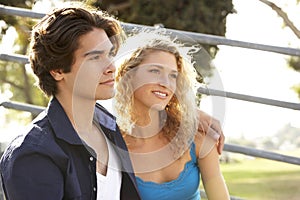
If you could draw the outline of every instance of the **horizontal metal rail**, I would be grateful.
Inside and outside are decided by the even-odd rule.
[[[225,38],[225,37],[213,35],[178,30],[172,29],[168,29],[164,29],[171,34],[178,37],[181,40],[185,42],[189,42],[205,44],[216,45],[224,45],[258,50],[278,53],[288,55],[296,56],[300,56],[300,49],[285,47],[281,47],[277,46],[260,44],[254,43],[235,40]],[[0,5],[0,14],[7,15],[13,15],[23,17],[37,18],[41,18],[46,14],[44,13],[35,12],[29,9],[11,7],[9,6]],[[125,31],[126,32],[130,32],[134,29],[143,29],[145,28],[154,29],[157,27],[141,25],[129,23],[121,23]]]
[[[0,14],[5,15],[11,15],[23,17],[36,18],[36,19],[41,18],[46,15],[43,13],[35,12],[29,9],[14,7],[2,5],[0,3]]]
[[[298,165],[300,165],[300,158],[298,157],[289,156],[281,154],[263,150],[236,145],[232,144],[225,144],[224,147],[224,151],[232,152],[234,153],[238,153],[250,156],[263,158],[271,160],[283,162]]]
[[[244,154],[250,156],[257,157],[278,161],[284,162],[292,164],[300,165],[300,158],[285,155],[257,149],[253,148],[245,147],[240,146],[231,144],[225,144],[224,148],[224,152],[225,151]],[[36,115],[43,111],[46,107],[43,107],[27,104],[9,101],[4,102],[0,103],[0,106],[4,106],[3,107],[17,110],[30,112]]]
[[[23,55],[17,54],[12,54],[0,53],[0,60],[7,61],[17,62],[20,63],[25,64],[29,63],[29,61],[28,57]]]
[[[37,115],[45,109],[45,107],[39,106],[34,105],[30,104],[23,103],[10,101],[5,101],[0,103],[0,106],[2,106],[6,108],[11,109],[22,111],[26,111],[31,113],[35,115]]]
[[[215,96],[217,96],[229,98],[240,100],[257,103],[274,106],[291,109],[298,110],[300,110],[300,103],[294,103],[283,101],[275,100],[266,98],[258,97],[247,95],[229,92],[222,91],[218,90],[199,87],[197,90],[198,93],[203,94]]]
[[[263,104],[280,107],[285,108],[293,109],[296,110],[300,110],[300,103],[295,103],[270,99],[267,98],[257,97],[249,95],[240,94],[236,93],[228,92],[212,89],[201,87],[200,86],[197,90],[198,93],[203,94],[217,96],[230,98],[240,100],[258,103]],[[0,54],[0,60],[19,62],[25,64],[29,62],[28,58],[25,56],[17,54]]]
[[[228,46],[244,48],[264,51],[278,53],[288,55],[296,56],[300,56],[300,49],[286,47],[282,47],[270,45],[261,44],[241,41],[238,40],[228,39],[222,36],[212,35],[186,31],[171,29],[166,28],[166,32],[167,30],[171,35],[175,36],[181,40],[181,41],[186,42],[203,44],[216,45],[224,45]],[[151,26],[139,25],[137,24],[123,23],[123,27],[126,33],[127,32],[131,32],[132,29],[142,29],[147,28],[152,29],[156,29],[155,27]]]
[[[260,44],[241,41],[228,39],[224,37],[220,36],[184,31],[172,29],[165,29],[170,35],[175,36],[184,42],[188,42],[215,45],[224,45],[271,52],[294,56],[300,56],[300,49]],[[199,87],[197,91],[202,94],[231,98],[246,101],[281,107],[297,110],[300,110],[300,104],[287,102],[241,94]],[[224,151],[243,154],[246,155],[256,157],[293,164],[300,165],[300,158],[285,155],[268,151],[231,144],[225,144]],[[41,18],[46,15],[44,13],[34,12],[28,9],[0,5],[0,14],[34,18]],[[0,105],[6,108],[29,112],[35,115],[37,115],[45,109],[45,107],[10,101],[0,103]],[[0,60],[17,62],[25,64],[29,63],[28,57],[23,55],[15,54],[2,54],[0,56]],[[157,27],[126,23],[120,23],[126,32],[129,33],[134,30],[145,29],[156,29]],[[231,200],[242,200],[242,198],[230,196]],[[206,197],[205,191],[201,190],[201,197]]]

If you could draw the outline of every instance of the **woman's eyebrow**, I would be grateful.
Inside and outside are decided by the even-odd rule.
[[[151,64],[151,65],[158,68],[163,69],[165,68],[170,69],[171,67],[166,66],[158,63],[155,63]],[[178,70],[174,70],[172,69],[171,72],[178,73]]]

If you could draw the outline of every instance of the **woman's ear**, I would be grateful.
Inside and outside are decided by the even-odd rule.
[[[62,70],[63,69],[54,69],[56,70],[51,70],[50,73],[53,78],[57,81],[58,81],[62,80],[64,76],[62,75],[64,74]]]

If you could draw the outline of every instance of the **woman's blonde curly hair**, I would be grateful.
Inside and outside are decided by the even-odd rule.
[[[180,157],[189,147],[197,131],[198,124],[196,98],[194,89],[195,87],[197,72],[194,70],[189,51],[175,40],[171,40],[168,36],[155,32],[143,32],[129,38],[121,50],[120,56],[123,56],[129,52],[130,56],[121,63],[119,68],[117,68],[116,85],[116,93],[114,103],[114,107],[117,117],[117,122],[123,134],[130,135],[135,122],[133,121],[132,108],[134,104],[133,97],[134,92],[130,81],[136,69],[146,56],[153,51],[162,51],[172,53],[176,58],[178,70],[179,74],[176,81],[176,90],[174,95],[168,104],[165,109],[166,117],[166,121],[163,121],[164,125],[162,129],[163,134],[171,143],[171,148],[176,158]]]

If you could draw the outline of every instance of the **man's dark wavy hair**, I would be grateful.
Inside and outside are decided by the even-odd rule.
[[[71,71],[71,65],[75,62],[74,54],[79,46],[79,40],[80,36],[87,34],[95,28],[100,28],[104,30],[114,46],[115,53],[117,52],[121,44],[123,32],[119,22],[114,18],[105,12],[96,10],[89,8],[85,8],[77,6],[67,7],[54,10],[43,18],[33,28],[31,36],[30,51],[29,55],[30,63],[34,73],[38,78],[38,84],[42,91],[48,96],[55,95],[57,92],[57,87],[56,80],[51,76],[50,71],[60,69],[66,73]]]

